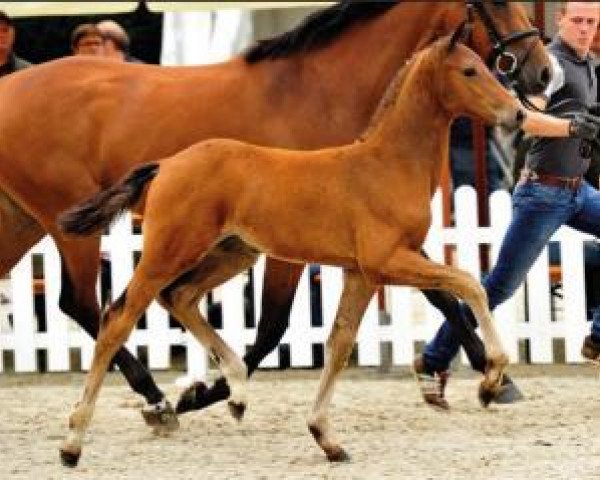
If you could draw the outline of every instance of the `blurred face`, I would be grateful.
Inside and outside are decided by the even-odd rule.
[[[123,52],[118,48],[116,44],[113,40],[109,38],[104,38],[104,54],[108,57],[117,60],[124,60],[125,56]]]
[[[0,22],[0,56],[6,56],[12,52],[15,37],[15,33],[14,28],[3,22]]]
[[[74,55],[87,55],[104,56],[104,43],[102,37],[94,34],[95,35],[86,35],[82,37],[74,48]]]
[[[566,6],[558,13],[557,18],[558,33],[561,39],[574,50],[580,57],[584,57],[589,53],[593,40],[598,28],[600,13],[600,2],[567,2]]]

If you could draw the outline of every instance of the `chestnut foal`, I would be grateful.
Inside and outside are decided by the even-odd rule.
[[[239,416],[245,407],[246,367],[198,312],[197,302],[204,293],[197,281],[203,272],[194,269],[215,245],[242,242],[251,247],[245,261],[229,265],[231,276],[255,261],[260,251],[286,261],[337,265],[344,268],[344,288],[341,302],[327,345],[327,355],[315,404],[308,420],[310,430],[331,461],[347,458],[326,420],[335,380],[350,354],[363,312],[378,285],[388,284],[445,289],[464,300],[475,312],[485,342],[488,367],[480,388],[490,392],[498,387],[507,359],[494,328],[483,288],[468,273],[424,259],[419,252],[430,225],[430,200],[438,184],[440,168],[447,156],[449,125],[457,114],[470,114],[490,123],[516,128],[525,116],[519,103],[495,79],[476,54],[456,40],[460,32],[450,39],[445,38],[419,53],[396,75],[365,134],[351,145],[308,152],[262,147],[227,139],[203,141],[170,158],[135,169],[125,180],[61,215],[60,224],[65,233],[92,234],[105,227],[120,212],[137,204],[145,213],[143,255],[125,292],[106,312],[82,399],[71,414],[69,435],[60,452],[65,465],[76,465],[81,452],[83,435],[91,419],[99,388],[113,354],[126,340],[140,316],[156,296],[217,360],[231,388],[230,406]]]
[[[46,232],[52,236],[60,252],[62,269],[60,308],[95,338],[101,317],[96,296],[100,235],[75,240],[67,238],[55,227],[59,213],[113,184],[132,168],[173,154],[199,141],[220,136],[275,147],[307,150],[348,144],[362,133],[392,77],[413,52],[454,31],[471,10],[474,14],[470,45],[492,66],[500,67],[528,94],[542,93],[551,77],[550,61],[522,3],[510,1],[470,0],[447,2],[420,2],[397,0],[360,2],[345,0],[308,16],[300,25],[272,39],[261,41],[243,54],[217,65],[169,68],[106,61],[102,59],[75,57],[64,58],[2,78],[0,94],[0,274],[5,275]],[[266,265],[262,305],[256,343],[244,358],[250,375],[280,340],[287,327],[290,308],[303,266],[269,258]],[[135,392],[144,396],[148,404],[142,410],[147,421],[170,428],[178,426],[175,413],[147,370],[125,347],[113,359]],[[195,388],[178,405],[178,410],[200,408],[227,397],[230,389],[222,380],[207,389]],[[224,256],[239,253],[244,261],[243,243],[234,247],[232,239],[224,252],[217,247],[204,261],[206,272]],[[446,313],[456,305],[454,299],[447,300]]]

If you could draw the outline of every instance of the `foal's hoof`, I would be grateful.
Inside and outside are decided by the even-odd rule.
[[[68,467],[73,468],[77,466],[82,451],[74,452],[60,448],[60,457],[62,465]]]
[[[485,408],[487,408],[494,398],[496,394],[494,390],[486,386],[482,383],[479,387],[478,397],[481,405]]]
[[[326,452],[327,460],[333,463],[345,463],[351,461],[351,457],[343,448],[339,447]]]
[[[246,408],[246,404],[244,403],[237,403],[232,401],[228,401],[228,406],[230,413],[236,421],[241,421],[244,415]]]
[[[141,411],[143,417],[147,425],[153,427],[156,433],[166,433],[174,431],[179,428],[179,422],[176,414],[173,408],[169,402],[164,400],[156,404],[145,406]]]

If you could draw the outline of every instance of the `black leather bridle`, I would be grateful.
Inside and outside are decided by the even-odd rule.
[[[521,72],[523,67],[527,62],[532,52],[536,45],[536,42],[532,42],[529,48],[523,57],[519,60],[508,48],[513,43],[532,37],[540,38],[540,32],[536,27],[529,30],[509,33],[508,35],[504,36],[500,33],[486,7],[482,0],[466,0],[467,12],[467,22],[473,25],[475,13],[478,15],[486,29],[490,40],[493,46],[487,61],[488,67],[507,77],[510,82],[516,82]],[[507,1],[495,1],[494,4],[507,6]]]

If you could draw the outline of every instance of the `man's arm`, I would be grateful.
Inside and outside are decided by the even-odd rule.
[[[545,96],[529,98],[529,101],[535,105],[540,111],[527,110],[525,118],[521,126],[522,130],[528,134],[540,137],[574,137],[588,140],[592,140],[598,136],[598,131],[600,128],[600,117],[596,117],[591,115],[586,112],[575,113],[569,118],[561,118],[546,114],[542,112],[545,108],[548,102]]]

